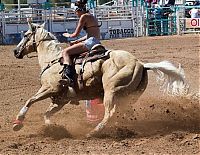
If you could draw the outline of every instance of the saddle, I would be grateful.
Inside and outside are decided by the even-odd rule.
[[[100,59],[106,60],[107,59],[111,57],[109,56],[110,50],[106,50],[104,46],[100,44],[96,44],[98,45],[94,45],[91,50],[86,52],[79,55],[75,55],[73,58],[73,63],[74,67],[76,65],[81,65],[81,67],[79,73],[77,73],[77,81],[79,89],[79,90],[83,89],[83,79],[84,67],[87,62],[93,62]]]
[[[82,66],[81,67],[82,72],[84,72],[84,65],[88,62],[93,62],[99,59],[105,59],[109,58],[109,52],[106,52],[109,50],[106,50],[104,46],[100,44],[96,44],[98,45],[94,45],[90,51],[88,52],[83,53],[77,56],[76,55],[73,61],[74,65],[78,64]]]
[[[110,58],[109,54],[111,52],[108,50],[106,50],[104,46],[100,44],[97,44],[96,46],[95,44],[89,52],[86,52],[74,58],[74,65],[81,65],[80,72],[78,74],[77,80],[79,88],[79,90],[83,89],[83,79],[84,67],[87,62],[93,62],[100,59],[106,60],[106,59]]]

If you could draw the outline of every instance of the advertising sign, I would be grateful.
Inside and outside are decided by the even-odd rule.
[[[186,21],[186,28],[200,28],[200,18],[187,18]]]
[[[120,28],[122,29],[115,28],[117,29],[113,28],[115,29],[109,29],[109,32],[110,38],[120,38],[129,37],[133,37],[134,36],[134,32],[133,28]]]

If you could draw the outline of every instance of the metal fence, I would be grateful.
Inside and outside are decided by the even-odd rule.
[[[147,13],[146,19],[147,35],[152,36],[168,35],[172,35],[177,33],[177,30],[176,25],[177,27],[176,20],[176,11],[177,7],[157,7],[155,8],[147,8],[146,11],[146,15]]]
[[[118,6],[98,6],[95,8],[90,10],[98,19],[100,23],[101,35],[101,39],[123,38],[132,37],[148,36],[167,35],[190,33],[200,33],[200,18],[190,18],[188,15],[188,11],[194,7],[188,6],[164,7],[156,8],[152,8],[148,7],[144,4],[135,6],[130,5]],[[38,23],[46,22],[46,29],[51,32],[54,33],[61,42],[66,41],[66,38],[62,37],[62,33],[67,31],[70,33],[74,31],[77,24],[78,18],[74,13],[73,9],[69,8],[59,7],[52,7],[47,9],[39,8],[22,8],[19,10],[13,10],[8,12],[7,10],[0,11],[0,44],[14,44],[20,41],[24,31],[27,31],[28,27],[27,22],[27,18],[31,18],[33,22]],[[85,35],[84,30],[79,37]],[[196,7],[200,9],[200,5]]]
[[[177,34],[178,34],[182,35],[180,34],[196,33],[200,33],[200,6],[181,6],[177,8],[177,14],[176,12],[177,22]],[[189,13],[194,7],[198,10],[199,10],[198,14],[199,12],[198,18],[191,18],[190,14]]]

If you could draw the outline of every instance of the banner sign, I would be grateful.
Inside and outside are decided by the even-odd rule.
[[[134,36],[134,32],[133,28],[126,28],[122,29],[110,29],[109,32],[110,38],[120,38],[129,37],[133,37]]]
[[[187,18],[186,21],[186,28],[200,28],[200,18]]]

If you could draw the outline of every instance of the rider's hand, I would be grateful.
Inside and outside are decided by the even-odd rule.
[[[68,36],[69,38],[71,34],[67,33],[63,33],[63,36],[68,38]]]

